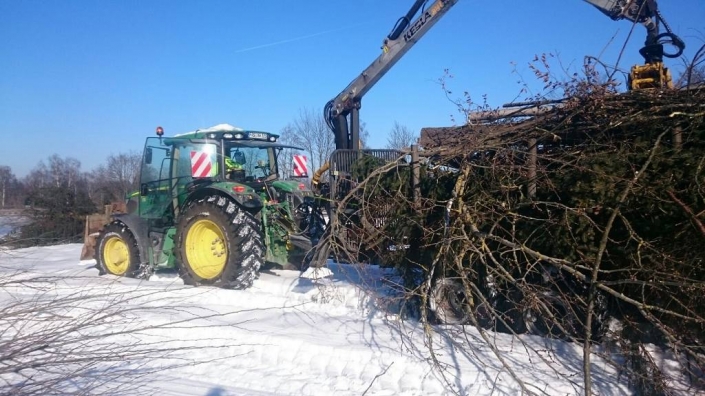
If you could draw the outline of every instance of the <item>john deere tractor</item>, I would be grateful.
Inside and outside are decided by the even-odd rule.
[[[251,286],[261,266],[270,263],[289,269],[300,269],[305,255],[323,231],[323,216],[308,209],[312,192],[300,180],[285,180],[280,177],[279,161],[283,161],[284,149],[299,150],[303,149],[278,143],[278,136],[272,133],[244,130],[224,123],[211,128],[164,138],[162,128],[157,128],[157,137],[147,138],[143,154],[139,190],[126,199],[124,210],[104,215],[101,224],[96,225],[95,218],[88,218],[82,260],[94,256],[99,273],[121,276],[147,278],[157,269],[175,268],[186,284],[202,284],[241,289]]]

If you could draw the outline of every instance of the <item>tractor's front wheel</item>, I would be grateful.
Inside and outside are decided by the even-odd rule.
[[[112,275],[130,277],[136,277],[139,271],[140,263],[139,250],[135,239],[132,233],[124,223],[118,221],[114,221],[105,227],[100,233],[97,239],[97,248],[95,256],[96,261],[96,265],[100,275],[110,274]]]
[[[431,291],[429,298],[429,307],[435,318],[439,323],[452,325],[461,324],[466,324],[470,321],[471,313],[471,306],[466,294],[465,289],[461,281],[455,279],[445,278],[441,278],[435,284]]]
[[[177,258],[180,268],[179,273],[186,284],[197,285],[201,284],[236,289],[245,289],[252,285],[263,262],[265,250],[260,222],[250,213],[241,208],[231,200],[222,196],[211,196],[206,198],[192,202],[185,210],[178,225],[177,236]]]

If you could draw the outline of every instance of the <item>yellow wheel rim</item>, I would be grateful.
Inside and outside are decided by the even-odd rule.
[[[104,245],[103,254],[104,263],[109,273],[116,275],[124,275],[127,271],[129,267],[129,250],[127,245],[124,240],[115,236],[111,236]]]
[[[228,255],[228,252],[224,234],[219,226],[211,220],[204,219],[196,221],[188,230],[185,239],[185,254],[187,263],[193,272],[202,279],[210,280],[216,278],[222,272],[225,267]]]

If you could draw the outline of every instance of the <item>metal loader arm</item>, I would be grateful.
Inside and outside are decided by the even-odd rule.
[[[429,8],[422,7],[430,0],[415,0],[414,4],[404,17],[400,18],[394,29],[385,39],[382,47],[383,53],[376,59],[336,97],[327,103],[324,109],[324,116],[335,137],[336,149],[351,149],[358,150],[360,145],[359,138],[359,112],[362,98],[424,34],[428,32],[431,28],[458,0],[435,0]],[[411,23],[411,20],[418,12],[421,8],[421,14]],[[350,115],[350,120],[348,125],[348,115]]]
[[[685,47],[685,43],[676,35],[672,31],[670,27],[661,14],[658,8],[656,0],[583,0],[589,3],[614,20],[626,19],[633,22],[642,24],[647,29],[647,36],[644,47],[640,51],[647,64],[651,64],[662,62],[664,56],[670,58],[675,58],[681,55]],[[674,53],[664,53],[663,48],[663,44],[669,44],[674,46],[678,50]],[[666,33],[660,33],[659,26],[660,22],[666,28]]]
[[[360,149],[359,132],[359,112],[362,98],[396,63],[419,40],[456,4],[458,0],[435,0],[429,8],[424,7],[430,0],[415,0],[411,8],[404,17],[400,18],[392,32],[385,39],[382,47],[383,53],[376,59],[340,93],[326,104],[324,110],[324,117],[335,138],[336,149],[349,149],[356,150]],[[642,67],[635,66],[630,75],[630,89],[670,85],[670,75],[661,62],[664,57],[674,58],[681,55],[685,46],[684,42],[674,34],[659,12],[656,0],[584,0],[614,20],[626,19],[644,25],[647,30],[647,38],[644,46],[640,51],[647,65]],[[677,48],[676,53],[664,53],[663,44],[670,44]],[[668,30],[664,33],[659,33],[659,22]],[[412,23],[411,20],[420,10],[420,14]]]

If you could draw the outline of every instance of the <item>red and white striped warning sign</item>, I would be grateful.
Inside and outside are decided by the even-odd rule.
[[[293,173],[295,177],[307,177],[307,157],[303,155],[293,155]]]
[[[192,177],[197,178],[206,177],[210,177],[213,166],[211,162],[209,154],[205,152],[201,151],[191,151],[190,155],[191,159],[191,165]]]

